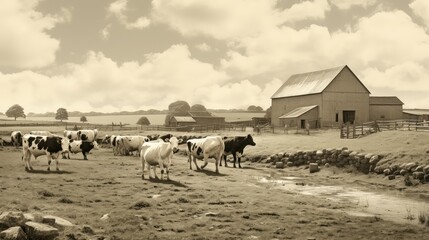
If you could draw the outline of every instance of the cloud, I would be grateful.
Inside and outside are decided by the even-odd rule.
[[[62,9],[61,15],[45,15],[35,10],[39,2],[36,0],[3,0],[0,9],[0,66],[19,68],[38,68],[47,66],[55,61],[55,55],[60,46],[60,41],[50,36],[47,31],[55,27],[55,24],[70,20],[71,16],[67,10]]]
[[[208,52],[212,51],[212,47],[206,43],[202,43],[195,46],[195,47],[201,51],[204,52]]]
[[[149,26],[151,22],[147,17],[140,17],[136,20],[134,22],[130,22],[126,14],[127,8],[128,0],[118,0],[110,4],[108,9],[109,13],[116,17],[121,24],[123,25],[128,29],[143,29]]]
[[[409,6],[413,11],[416,15],[423,19],[424,23],[425,22],[427,29],[429,26],[429,1],[425,0],[416,0],[409,4]]]
[[[306,1],[293,5],[291,8],[280,11],[277,7],[277,0],[237,0],[233,1],[227,0],[209,1],[189,0],[185,1],[179,0],[155,0],[152,2],[153,10],[152,16],[154,20],[168,25],[175,30],[186,36],[191,37],[201,35],[209,36],[221,40],[233,40],[249,36],[257,36],[269,29],[287,22],[293,22],[312,19],[324,19],[326,11],[330,8],[327,0],[318,0]]]
[[[24,107],[26,112],[37,112],[56,111],[59,107],[63,107],[70,111],[115,111],[147,109],[153,108],[166,109],[170,103],[179,100],[187,100],[190,104],[203,103],[209,108],[219,107],[226,108],[246,107],[251,103],[267,107],[270,103],[270,97],[280,84],[278,80],[272,82],[264,87],[260,87],[246,80],[238,83],[228,83],[229,77],[223,72],[216,69],[210,64],[204,63],[192,57],[187,45],[174,45],[163,52],[146,55],[146,61],[142,63],[131,61],[120,64],[98,52],[89,52],[84,62],[80,64],[67,64],[61,74],[49,76],[29,71],[10,74],[0,74],[0,81],[3,85],[0,91],[3,100],[2,106],[8,107],[16,103]]]
[[[286,22],[294,22],[312,19],[325,19],[325,13],[331,9],[327,1],[328,0],[315,0],[313,1],[307,1],[301,2],[293,5],[289,9],[285,9],[281,14]]]
[[[330,0],[331,4],[342,10],[347,10],[353,7],[358,6],[363,7],[365,8],[376,4],[376,0],[335,0]]]

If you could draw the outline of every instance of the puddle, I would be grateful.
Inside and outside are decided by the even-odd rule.
[[[345,201],[356,204],[357,209],[350,209],[350,211],[346,211],[349,215],[365,217],[379,217],[385,220],[389,220],[399,223],[406,223],[419,224],[418,219],[419,214],[424,213],[429,213],[429,205],[427,202],[415,200],[398,195],[392,195],[382,194],[360,190],[360,189],[341,186],[329,186],[309,184],[304,183],[303,178],[293,177],[280,177],[280,179],[273,179],[269,177],[259,177],[257,179],[259,183],[272,185],[270,186],[290,192],[304,195],[325,197],[326,199],[337,202]]]

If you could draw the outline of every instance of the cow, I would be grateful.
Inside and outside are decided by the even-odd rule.
[[[77,140],[79,139],[78,135],[78,131],[76,131],[64,130],[64,137],[68,138],[70,140]]]
[[[79,140],[70,140],[69,143],[68,149],[63,151],[63,159],[67,158],[70,159],[69,153],[71,153],[75,154],[81,151],[84,157],[84,160],[88,160],[87,157],[87,153],[88,153],[93,149],[97,150],[99,149],[98,144],[96,141],[90,142]]]
[[[11,134],[11,141],[12,145],[16,147],[17,148],[22,145],[22,133],[19,131],[13,131]]]
[[[130,152],[137,151],[138,155],[140,154],[141,147],[143,143],[148,142],[149,142],[149,138],[144,136],[122,136],[120,139],[122,146],[125,150],[126,152]]]
[[[45,136],[52,136],[53,134],[51,132],[47,131],[30,131],[30,134],[34,135]]]
[[[241,167],[241,157],[243,153],[244,149],[247,145],[255,146],[256,144],[253,140],[252,136],[249,134],[246,136],[241,136],[226,138],[223,139],[225,146],[225,148],[223,156],[225,164],[225,167],[227,167],[227,160],[226,162],[227,155],[232,154],[233,156],[234,161],[233,163],[233,167],[236,168],[236,162],[238,157],[238,165],[240,169]],[[221,160],[219,166],[222,166],[222,162]]]
[[[197,169],[200,170],[196,162],[196,159],[204,159],[204,165],[200,167],[203,169],[208,163],[208,158],[215,158],[216,168],[216,173],[219,173],[218,166],[220,160],[224,152],[225,146],[223,141],[220,136],[208,136],[208,137],[196,139],[191,139],[187,140],[187,151],[188,159],[190,163],[190,169],[192,169],[192,163],[191,158],[193,158],[193,161]]]
[[[87,142],[92,142],[96,139],[98,132],[98,130],[97,129],[91,130],[84,129],[84,130],[77,130],[78,140],[89,141]]]
[[[115,156],[118,155],[128,155],[129,153],[126,149],[122,140],[125,136],[112,135],[111,138],[111,145],[113,149],[113,153]]]
[[[167,140],[167,142],[161,141],[144,142],[141,148],[140,154],[140,158],[142,166],[142,179],[144,179],[144,175],[145,165],[148,164],[149,178],[152,178],[150,172],[150,167],[153,167],[154,176],[158,179],[156,172],[156,166],[160,166],[161,172],[161,179],[163,179],[164,169],[165,167],[167,176],[167,180],[170,180],[169,175],[169,171],[173,154],[179,152],[178,146],[179,142],[176,137],[172,137]]]
[[[173,138],[173,134],[164,134],[166,135],[159,136],[158,139],[162,139],[162,141],[167,142],[168,142],[168,141],[172,136]]]
[[[64,138],[57,136],[45,136],[29,134],[25,134],[23,137],[23,158],[25,166],[25,170],[33,170],[32,165],[31,167],[30,161],[32,154],[36,158],[42,155],[47,155],[48,165],[47,171],[50,171],[50,167],[51,159],[55,159],[56,163],[56,170],[59,171],[59,163],[58,159],[60,154],[61,153],[68,148],[69,142],[68,138]]]

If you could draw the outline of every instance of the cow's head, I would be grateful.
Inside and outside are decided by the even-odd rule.
[[[246,138],[246,140],[245,140],[247,145],[255,146],[256,144],[253,140],[252,136],[250,134],[249,133]]]
[[[178,147],[179,143],[179,140],[175,137],[171,137],[169,140],[170,144],[172,148],[173,153],[177,153],[179,151]]]

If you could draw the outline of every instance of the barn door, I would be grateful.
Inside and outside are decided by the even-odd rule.
[[[346,122],[353,124],[355,120],[355,111],[343,111],[343,123],[348,123]]]

